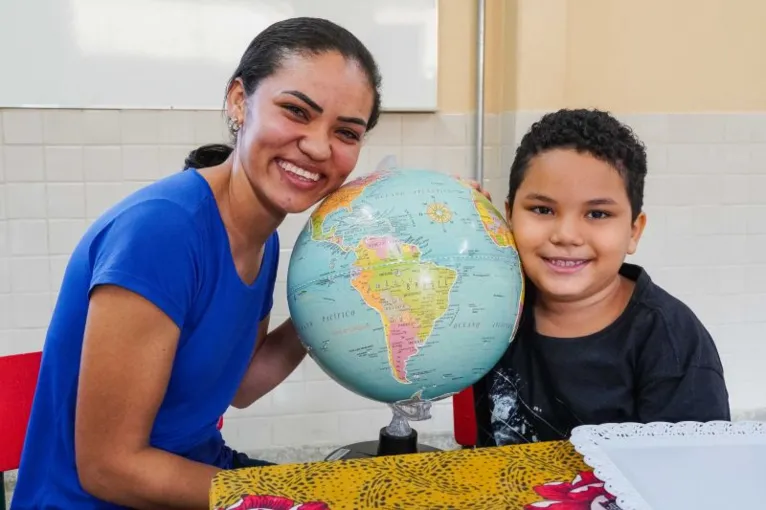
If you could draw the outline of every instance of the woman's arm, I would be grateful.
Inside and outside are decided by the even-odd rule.
[[[210,484],[218,469],[153,448],[148,443],[155,416],[165,394],[179,338],[179,328],[165,313],[141,296],[119,287],[107,285],[96,287],[92,293],[84,338],[75,421],[75,447],[77,471],[83,488],[97,498],[119,505],[137,509],[207,509]]]
[[[268,333],[269,317],[267,316],[260,324],[256,350],[232,404],[235,407],[241,409],[247,407],[274,388],[290,375],[305,357],[306,351],[299,339],[291,318],[286,321],[270,333]]]

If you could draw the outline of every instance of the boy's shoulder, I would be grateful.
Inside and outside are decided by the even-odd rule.
[[[629,309],[628,312],[637,313],[648,310],[655,312],[671,311],[675,314],[670,317],[671,320],[698,320],[693,311],[680,299],[669,292],[653,281],[646,269],[635,263],[623,263],[619,271],[621,276],[634,282],[635,288],[630,305],[639,305],[634,309]]]
[[[730,419],[727,388],[725,383],[723,366],[715,343],[710,333],[690,307],[652,281],[646,271],[639,266],[626,264],[620,271],[625,277],[637,276],[633,300],[623,332],[631,341],[629,358],[635,375],[634,379],[638,393],[637,411],[640,422],[661,421],[675,422],[691,420],[695,421],[726,420]]]
[[[690,307],[682,300],[669,292],[654,281],[645,268],[639,265],[625,262],[620,269],[620,275],[634,282],[636,286],[629,306],[626,310],[627,316],[635,316],[649,313],[666,324],[676,326],[683,324],[702,324],[700,319]]]
[[[624,263],[620,270],[621,275],[635,282],[634,294],[622,318],[639,350],[646,348],[655,348],[672,355],[672,359],[679,361],[693,353],[705,352],[710,355],[701,357],[698,362],[719,369],[720,363],[712,337],[696,313],[684,302],[653,281],[646,270],[639,265]]]

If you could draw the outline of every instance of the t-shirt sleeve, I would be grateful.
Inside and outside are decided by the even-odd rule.
[[[658,317],[656,333],[651,342],[647,344],[641,356],[637,374],[637,413],[642,423],[661,421],[668,422],[730,420],[729,397],[724,378],[721,361],[712,337],[692,311],[680,304],[678,309],[669,311],[657,310]]]
[[[262,321],[270,314],[273,307],[273,297],[278,270],[280,251],[280,243],[278,233],[275,231],[270,237],[266,245],[266,250],[264,260],[267,265],[263,268],[268,271],[264,300],[259,320]]]
[[[199,278],[199,265],[202,244],[199,233],[190,214],[179,206],[167,200],[157,199],[135,204],[117,215],[94,239],[91,245],[90,255],[92,274],[89,292],[99,285],[116,285],[136,293],[151,302],[169,316],[178,327],[182,328],[197,291]]]

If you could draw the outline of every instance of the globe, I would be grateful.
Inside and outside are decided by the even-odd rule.
[[[297,238],[289,264],[287,280],[288,307],[300,338],[315,362],[340,385],[364,397],[384,403],[435,401],[452,395],[474,384],[496,364],[511,342],[518,325],[523,298],[523,276],[513,237],[501,214],[488,199],[465,182],[433,170],[386,168],[348,182],[318,205]]]

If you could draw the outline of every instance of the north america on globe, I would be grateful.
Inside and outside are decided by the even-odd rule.
[[[508,345],[517,325],[523,282],[512,236],[502,216],[486,197],[461,181],[436,172],[407,170],[399,171],[383,170],[349,182],[324,200],[315,210],[295,243],[288,273],[288,304],[299,334],[317,363],[342,385],[366,397],[386,402],[414,399],[437,399],[453,394],[485,374]]]

